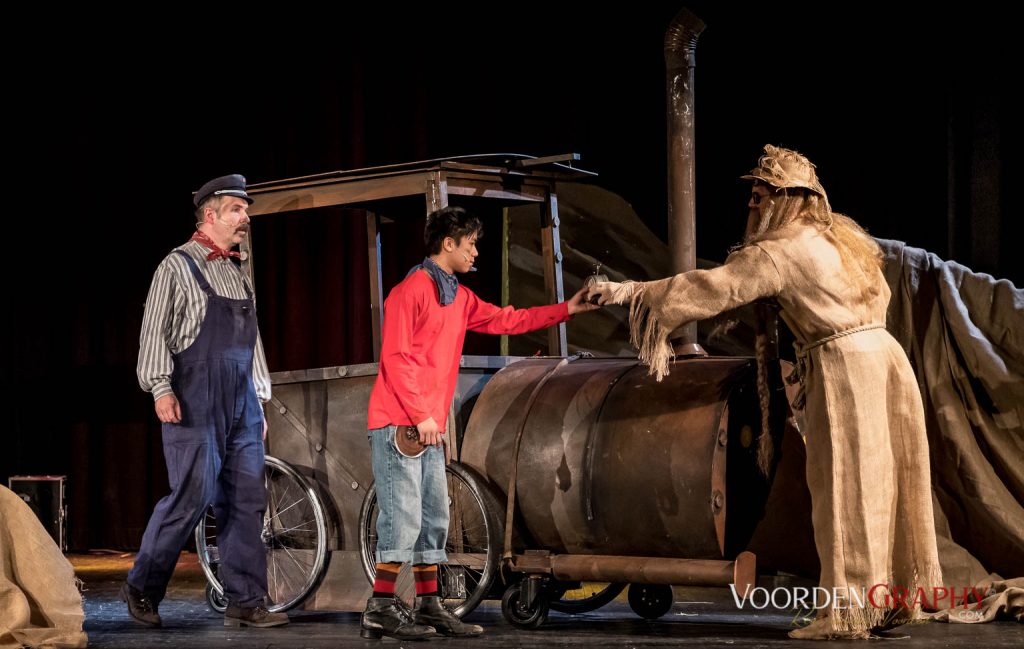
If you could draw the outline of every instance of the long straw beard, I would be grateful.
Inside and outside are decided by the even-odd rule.
[[[779,193],[763,200],[759,209],[753,209],[748,217],[747,230],[744,237],[744,243],[750,243],[759,239],[769,232],[783,228],[797,219],[808,209],[808,200],[803,191],[799,189],[799,193],[790,193],[783,190],[783,193]]]
[[[747,230],[744,236],[744,243],[748,243],[762,235],[770,229],[771,222],[776,210],[776,203],[774,199],[768,198],[763,201],[763,207],[751,209],[748,219]]]

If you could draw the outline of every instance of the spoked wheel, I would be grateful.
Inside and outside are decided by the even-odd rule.
[[[553,593],[549,605],[551,610],[571,614],[580,614],[595,610],[613,601],[625,588],[627,584],[619,583],[584,582],[567,583],[563,582],[552,587]]]
[[[506,590],[502,599],[502,614],[509,623],[518,628],[528,630],[536,629],[543,625],[548,616],[549,604],[548,594],[543,587],[538,587],[532,602],[528,601],[527,586],[530,579],[526,578],[517,583],[512,585]]]
[[[328,538],[324,508],[318,495],[303,476],[287,463],[268,455],[265,459],[265,483],[267,491],[267,508],[264,518],[262,537],[266,550],[268,578],[268,609],[272,612],[289,610],[301,602],[316,586],[324,571]],[[222,612],[227,605],[222,582],[219,576],[220,560],[217,544],[217,528],[213,509],[209,508],[195,529],[195,541],[201,565],[208,580],[207,601],[214,610]]]
[[[645,619],[651,620],[659,618],[664,615],[671,609],[674,599],[674,594],[672,586],[663,584],[631,584],[628,591],[628,600],[631,608],[636,614]]]
[[[445,605],[460,618],[472,612],[488,592],[498,569],[504,527],[496,497],[476,471],[454,461],[446,467],[449,510],[449,529],[445,548],[449,561],[439,566],[438,583]],[[375,488],[371,487],[364,498],[360,519],[360,550],[365,574],[372,584],[375,577],[376,561],[378,504]],[[407,598],[414,590],[413,576],[409,564],[403,564],[396,583],[396,594]]]

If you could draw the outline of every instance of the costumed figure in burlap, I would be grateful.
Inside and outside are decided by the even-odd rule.
[[[796,339],[797,371],[802,389],[793,405],[804,408],[807,479],[812,499],[812,524],[821,566],[820,587],[854,595],[819,610],[813,623],[789,634],[799,638],[867,638],[873,628],[915,618],[919,612],[883,595],[892,589],[929,590],[942,584],[934,530],[928,449],[922,403],[915,376],[903,349],[884,327],[890,291],[883,276],[880,247],[849,217],[833,212],[812,164],[797,152],[768,145],[756,168],[742,178],[753,181],[745,239],[719,268],[687,272],[654,282],[597,283],[589,295],[602,304],[630,304],[631,336],[641,358],[659,380],[669,372],[674,353],[668,337],[678,327],[760,299],[774,299]],[[858,596],[875,588],[873,602]]]

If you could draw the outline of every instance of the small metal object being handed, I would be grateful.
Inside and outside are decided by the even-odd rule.
[[[595,265],[594,273],[586,278],[583,286],[588,288],[599,282],[605,282],[609,281],[607,276],[599,272],[602,264],[598,262]],[[599,295],[594,295],[589,298],[589,302],[592,304],[598,304]]]

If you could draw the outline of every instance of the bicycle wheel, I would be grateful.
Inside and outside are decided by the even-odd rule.
[[[472,612],[488,592],[498,568],[503,534],[503,523],[496,508],[496,498],[481,478],[472,469],[458,463],[450,463],[446,468],[446,473],[450,513],[449,530],[445,549],[448,556],[448,563],[440,564],[438,579],[442,598],[446,606],[459,618]],[[360,519],[360,550],[365,574],[371,583],[375,579],[377,534],[376,527],[378,508],[375,488],[371,486],[364,499]],[[396,584],[396,594],[407,598],[415,589],[409,564],[403,564]]]
[[[265,459],[265,482],[267,490],[267,507],[264,519],[262,538],[266,549],[268,577],[268,608],[271,612],[286,611],[296,606],[316,587],[324,571],[328,538],[324,508],[317,493],[291,465],[268,455]],[[219,577],[220,559],[217,544],[217,532],[215,516],[211,507],[201,519],[195,530],[195,541],[201,565],[213,592],[208,600],[214,610],[223,610],[212,604],[224,602],[223,585]]]

